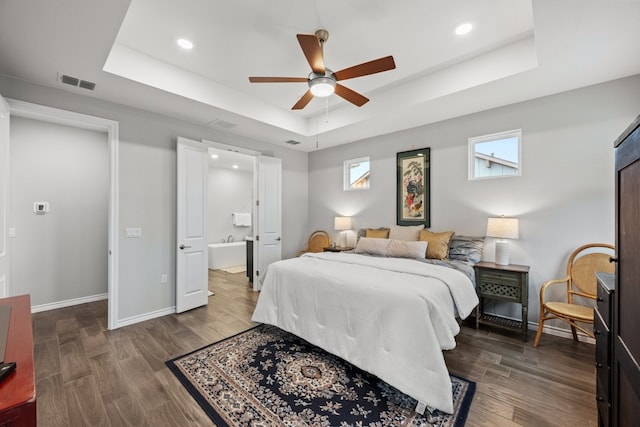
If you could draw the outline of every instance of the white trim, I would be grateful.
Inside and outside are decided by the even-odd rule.
[[[223,150],[226,150],[238,153],[249,155],[256,157],[260,156],[261,154],[260,152],[231,145],[226,144],[204,139],[202,139],[201,142],[206,145],[206,146]]]
[[[175,314],[175,306],[170,307],[162,309],[143,314],[130,317],[123,319],[118,321],[116,326],[114,329],[126,326],[168,315]]]
[[[57,309],[71,306],[93,302],[108,299],[108,294],[104,293],[86,297],[75,298],[73,299],[38,305],[31,307],[31,312],[35,313]]]
[[[107,133],[109,156],[109,198],[108,239],[108,316],[107,325],[108,329],[116,329],[118,324],[118,307],[119,265],[118,261],[119,245],[118,231],[119,169],[118,151],[119,141],[119,123],[116,121],[60,109],[7,98],[11,114],[22,117],[103,132]]]
[[[572,331],[569,329],[560,328],[555,326],[545,325],[543,328],[543,334],[546,334],[556,336],[573,340]],[[581,332],[582,331],[577,330],[578,338],[580,342],[595,344],[595,340]],[[535,331],[539,330],[538,329],[538,324],[536,323],[529,322],[529,326],[535,326]]]

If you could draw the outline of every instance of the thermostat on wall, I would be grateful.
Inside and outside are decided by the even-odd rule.
[[[33,207],[33,212],[36,214],[45,214],[49,212],[49,203],[47,202],[34,202]]]

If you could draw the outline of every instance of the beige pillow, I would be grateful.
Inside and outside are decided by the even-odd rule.
[[[387,256],[387,247],[389,243],[388,239],[361,237],[354,251],[356,253],[362,253],[376,255]]]
[[[454,231],[436,232],[432,232],[428,230],[421,230],[419,236],[419,240],[428,242],[426,254],[426,258],[437,259],[444,259],[448,257],[449,246],[451,238],[454,235]]]
[[[387,256],[394,257],[416,259],[424,259],[428,248],[428,242],[424,241],[412,241],[390,240],[387,249]]]
[[[392,225],[390,228],[389,239],[397,240],[410,241],[418,241],[420,231],[424,229],[424,225],[410,226],[402,226]]]
[[[380,229],[366,229],[365,237],[370,238],[378,238],[387,239],[389,236],[389,229],[386,229],[382,228]]]

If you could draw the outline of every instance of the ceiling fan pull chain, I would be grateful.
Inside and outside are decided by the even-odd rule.
[[[329,97],[325,98],[326,102],[326,110],[325,123],[329,123]]]

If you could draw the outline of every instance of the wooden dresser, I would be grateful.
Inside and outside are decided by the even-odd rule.
[[[29,295],[18,296],[0,299],[0,304],[10,305],[12,309],[6,345],[5,362],[16,362],[16,370],[0,383],[0,426],[36,427],[36,397],[31,308]]]
[[[613,351],[611,382],[613,396],[611,412],[613,426],[638,426],[640,422],[640,334],[637,329],[640,324],[640,263],[637,258],[640,253],[640,115],[614,143],[615,153],[616,191],[615,195],[616,211],[616,282],[613,307],[612,339]]]
[[[598,411],[598,425],[601,427],[608,427],[611,423],[612,392],[611,383],[612,352],[613,348],[611,336],[613,311],[612,307],[613,301],[613,294],[615,290],[615,275],[608,273],[596,273],[597,283],[597,304],[594,315],[594,333],[596,340],[596,396]]]

